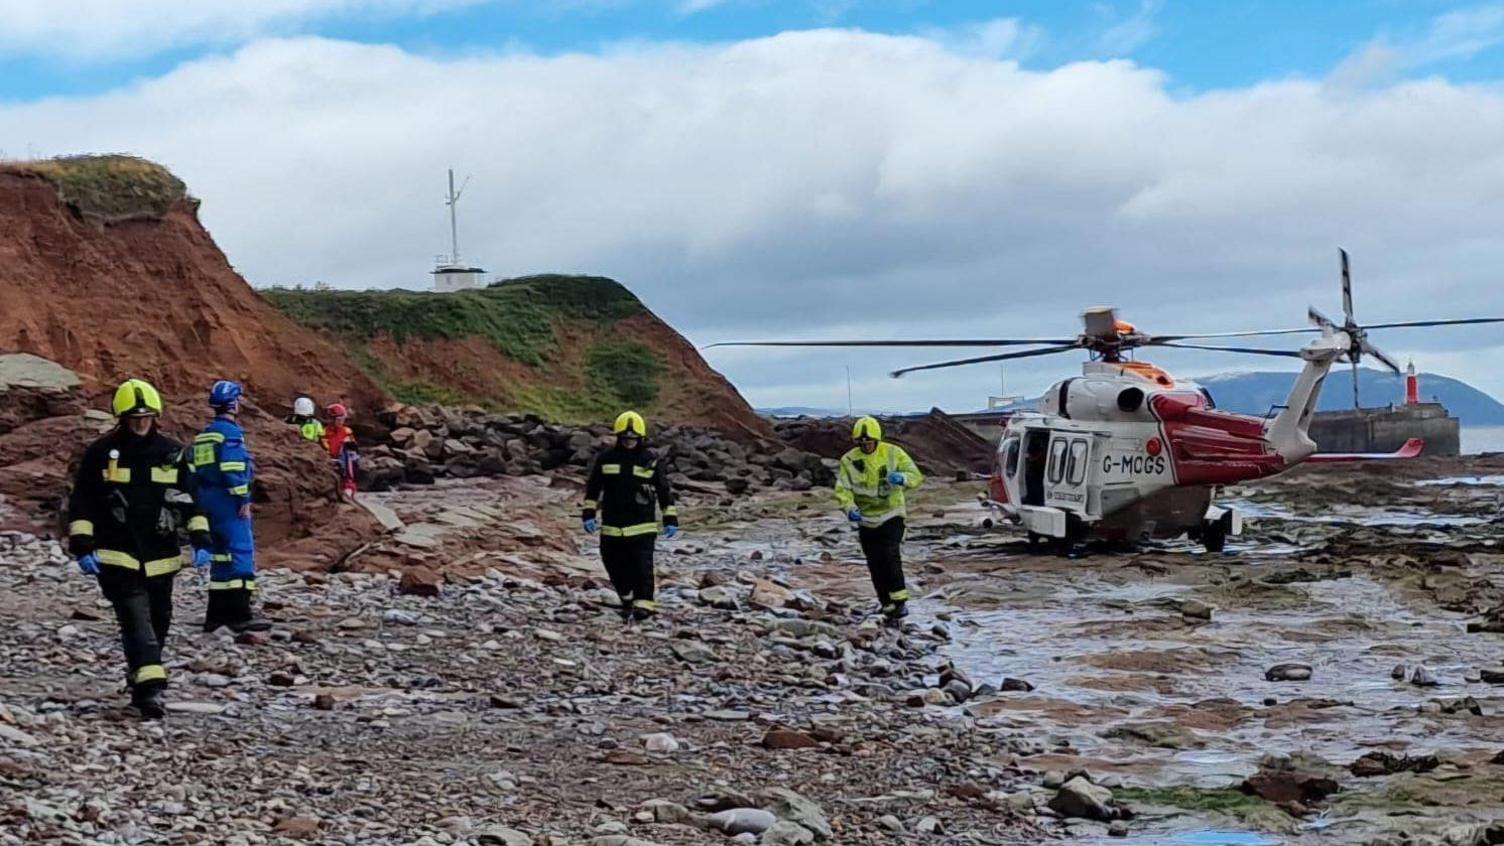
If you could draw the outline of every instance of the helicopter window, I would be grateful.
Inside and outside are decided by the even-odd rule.
[[[1067,482],[1072,485],[1079,485],[1084,482],[1087,468],[1087,442],[1083,439],[1075,439],[1071,442],[1067,466]]]
[[[1204,398],[1206,403],[1206,408],[1211,409],[1216,409],[1217,407],[1210,390],[1202,386],[1199,391]]]
[[[1064,438],[1055,440],[1051,443],[1048,470],[1048,479],[1051,484],[1058,484],[1065,478],[1065,471],[1067,442]]]
[[[1004,467],[1004,476],[1011,479],[1016,473],[1018,467],[1020,455],[1020,441],[1016,437],[1008,441],[1005,448]]]

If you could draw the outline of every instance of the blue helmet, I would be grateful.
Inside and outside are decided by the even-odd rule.
[[[216,381],[211,390],[208,404],[215,409],[225,409],[235,407],[243,394],[243,388],[238,382],[227,380]]]

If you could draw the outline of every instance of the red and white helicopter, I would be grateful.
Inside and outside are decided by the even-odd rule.
[[[1229,333],[1152,335],[1118,319],[1113,308],[1095,308],[1084,313],[1084,331],[1075,338],[938,340],[746,342],[716,346],[897,347],[1036,347],[895,370],[894,378],[912,372],[1086,350],[1090,356],[1080,375],[1059,381],[1044,394],[1038,411],[1011,414],[999,441],[986,503],[1028,532],[1031,542],[1051,539],[1066,550],[1087,538],[1125,542],[1190,535],[1211,551],[1222,551],[1228,536],[1241,534],[1241,518],[1235,509],[1213,504],[1217,487],[1274,475],[1303,462],[1414,458],[1424,446],[1415,438],[1391,455],[1319,454],[1307,431],[1325,378],[1338,360],[1351,362],[1356,392],[1359,360],[1367,354],[1398,375],[1399,365],[1368,342],[1368,330],[1504,322],[1504,318],[1469,318],[1360,325],[1354,320],[1347,253],[1341,251],[1344,321],[1339,324],[1310,308],[1311,327]],[[1162,347],[1301,358],[1305,362],[1284,405],[1273,417],[1261,418],[1217,410],[1207,389],[1146,362],[1131,360],[1133,349]],[[1317,333],[1300,351],[1194,344],[1187,341]]]

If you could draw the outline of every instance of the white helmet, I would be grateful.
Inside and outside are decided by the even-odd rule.
[[[295,399],[293,409],[293,413],[298,416],[307,417],[312,417],[316,414],[315,405],[311,398],[304,396],[300,396]]]

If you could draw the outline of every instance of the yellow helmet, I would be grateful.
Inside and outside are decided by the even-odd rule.
[[[878,441],[882,440],[882,432],[880,424],[875,418],[868,416],[857,420],[853,427],[852,440],[857,441],[867,438]]]
[[[646,438],[647,430],[644,418],[638,413],[634,411],[625,411],[618,416],[613,425],[613,432],[619,435],[626,433],[636,434],[639,438]]]
[[[163,406],[159,393],[152,385],[143,380],[134,378],[126,381],[120,385],[114,395],[112,406],[115,417],[157,415],[162,414]]]

